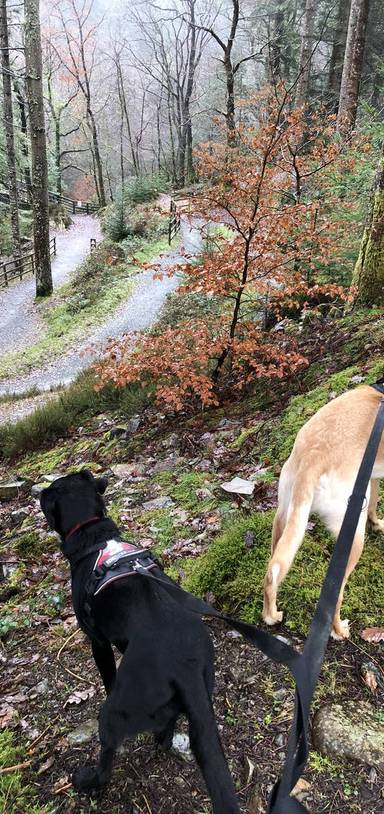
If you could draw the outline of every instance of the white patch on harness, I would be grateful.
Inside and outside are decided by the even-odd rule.
[[[128,554],[139,553],[142,551],[132,544],[118,540],[111,539],[107,541],[105,548],[101,549],[96,560],[93,571],[105,563],[106,567],[113,565]]]

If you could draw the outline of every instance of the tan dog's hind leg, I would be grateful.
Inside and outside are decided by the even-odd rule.
[[[377,505],[378,501],[380,480],[378,479],[371,479],[371,492],[368,509],[368,518],[374,530],[384,532],[384,520],[379,519],[377,515]]]
[[[311,506],[310,502],[291,507],[285,527],[279,539],[275,539],[280,527],[281,517],[278,510],[273,529],[272,555],[269,562],[264,583],[264,590],[263,619],[266,624],[273,625],[281,621],[283,617],[283,613],[277,610],[276,600],[278,587],[288,573],[298,549],[304,536]]]
[[[331,632],[332,639],[340,640],[349,638],[350,634],[348,620],[341,620],[340,613],[345,587],[348,579],[360,559],[364,547],[365,527],[365,521],[364,524],[363,529],[358,530],[356,533],[348,562],[344,578],[340,592],[333,621],[333,628]]]

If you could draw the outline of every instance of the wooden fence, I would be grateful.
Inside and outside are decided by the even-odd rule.
[[[3,263],[0,267],[0,288],[8,287],[9,283],[17,279],[22,280],[23,276],[29,273],[35,274],[35,256],[33,251],[24,254],[19,258],[14,258]],[[50,255],[51,257],[56,255],[56,238],[53,236],[50,240]]]
[[[172,240],[175,235],[179,232],[180,228],[180,215],[177,209],[175,201],[171,199],[170,208],[169,220],[168,231],[168,242],[170,246],[171,244]]]
[[[99,205],[94,202],[86,202],[78,201],[49,190],[48,194],[49,202],[54,203],[62,204],[67,211],[72,214],[92,214],[99,210]],[[29,191],[26,186],[22,181],[18,181],[18,201],[20,209],[30,209],[32,208],[29,196]],[[7,184],[5,180],[0,177],[0,183],[6,188],[0,191],[0,201],[9,204],[9,194],[7,190]]]

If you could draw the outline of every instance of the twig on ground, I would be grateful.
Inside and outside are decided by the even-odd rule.
[[[65,649],[71,640],[80,632],[81,632],[81,628],[76,628],[76,630],[68,637],[60,648],[57,655],[57,660],[60,661],[60,657],[62,653]]]
[[[29,760],[15,765],[10,767],[6,767],[0,768],[0,775],[13,773],[15,771],[26,768],[30,766],[33,760]]]

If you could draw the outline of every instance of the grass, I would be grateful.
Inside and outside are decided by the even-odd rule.
[[[118,389],[108,386],[99,392],[95,391],[95,379],[93,373],[88,370],[80,374],[74,383],[60,393],[57,399],[53,399],[45,405],[14,424],[0,425],[0,459],[8,459],[28,450],[38,450],[62,437],[82,419],[90,415],[100,413],[107,409],[121,411],[127,416],[140,412],[148,402],[148,395],[141,387],[133,385]],[[46,473],[55,469],[61,463],[60,452],[56,447],[47,454],[50,460],[46,467]]]

